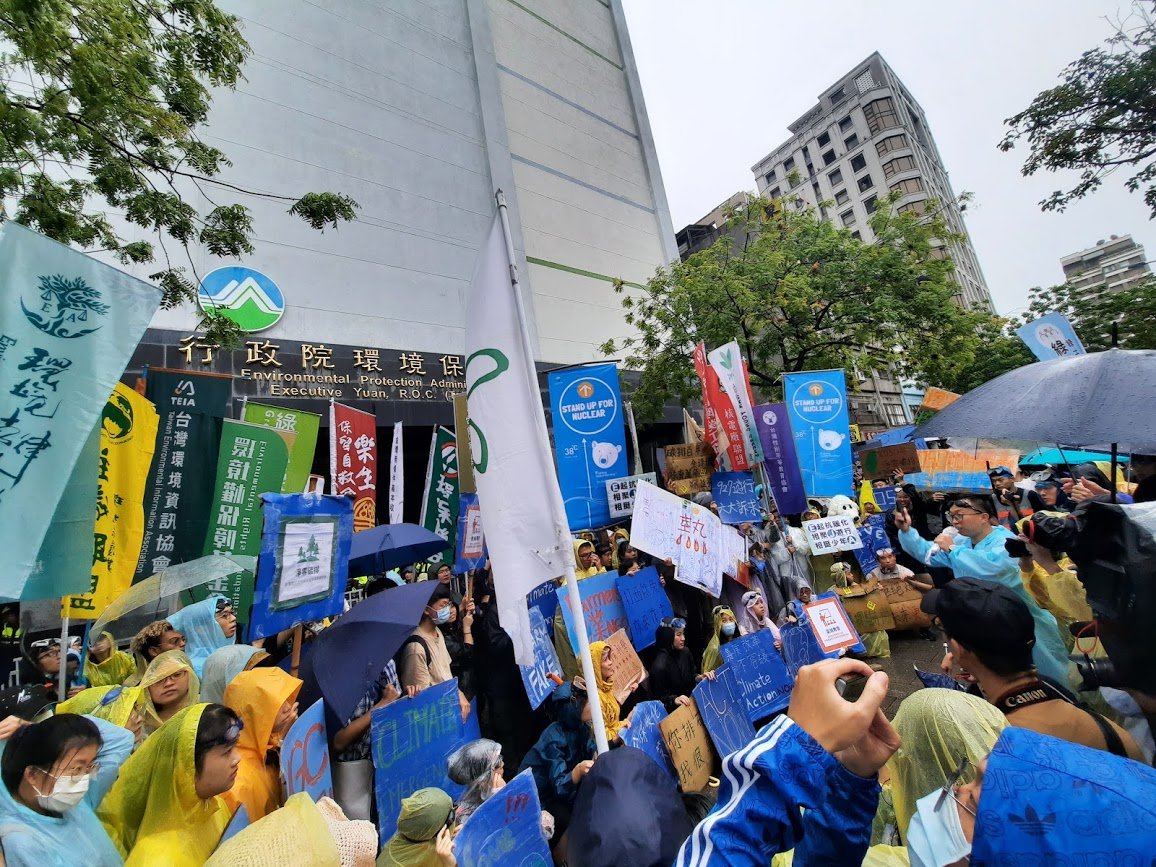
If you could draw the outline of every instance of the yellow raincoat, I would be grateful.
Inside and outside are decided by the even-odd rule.
[[[193,670],[192,664],[185,652],[178,650],[171,650],[158,655],[147,667],[140,684],[144,691],[142,709],[144,720],[144,732],[148,735],[160,728],[163,722],[148,690],[149,686],[156,684],[173,674],[183,669],[188,670],[188,693],[176,710],[183,709],[199,702],[199,680]]]
[[[111,650],[109,657],[102,662],[96,663],[89,652],[84,667],[84,676],[91,687],[113,686],[122,684],[135,673],[135,662],[132,656],[125,652],[117,649],[115,639],[110,632],[104,631],[100,637],[108,640]]]
[[[231,810],[244,803],[250,819],[253,823],[281,806],[282,792],[278,763],[267,764],[266,760],[270,750],[280,749],[280,735],[275,736],[273,730],[278,713],[284,702],[294,702],[303,685],[302,681],[275,667],[242,672],[225,689],[225,704],[240,716],[244,724],[237,747],[242,759],[236,780],[231,790],[223,796]]]
[[[136,687],[104,686],[86,689],[72,698],[58,704],[55,712],[94,716],[124,728],[134,728],[129,724],[134,715],[140,716],[143,706],[144,689]]]
[[[590,643],[591,657],[593,662],[602,714],[608,740],[614,740],[624,725],[620,718],[621,707],[614,693],[612,684],[603,677],[601,662],[603,651],[608,646],[606,642],[599,641]]]
[[[146,740],[122,767],[119,778],[100,804],[97,813],[111,839],[126,860],[126,867],[201,867],[214,851],[230,818],[230,813],[222,797],[200,800],[195,789],[195,744],[202,713],[210,705],[198,704],[182,710]]]
[[[577,660],[562,613],[561,603],[556,611],[554,621],[554,644],[565,679],[570,680],[582,674],[580,664]],[[593,543],[585,540],[573,540],[575,566],[577,579],[581,580],[607,571],[597,559],[590,569],[581,568],[580,550],[588,546],[593,549]]]
[[[721,651],[722,626],[727,622],[737,623],[735,616],[729,607],[719,605],[714,612],[714,632],[703,654],[701,673],[706,674],[716,669],[722,664]],[[737,638],[737,628],[735,634]]]
[[[207,862],[206,867],[255,867],[272,864],[287,865],[299,864],[314,867],[341,867],[342,862],[336,843],[323,814],[307,793],[301,792],[288,799],[283,808],[248,826],[221,846]]]

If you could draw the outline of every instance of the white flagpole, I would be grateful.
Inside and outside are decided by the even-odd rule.
[[[609,749],[607,735],[602,714],[595,673],[578,586],[573,557],[565,557],[565,580],[569,591],[567,595],[578,642],[577,649],[587,687],[587,693],[591,714],[591,720],[598,754],[606,753]],[[536,387],[538,380],[533,361],[534,356],[529,342],[527,324],[518,276],[515,253],[504,194],[498,189],[496,197],[507,252],[510,279],[528,367],[528,380],[533,392],[525,397],[540,411],[541,396]],[[565,517],[555,515],[555,522],[565,526]]]

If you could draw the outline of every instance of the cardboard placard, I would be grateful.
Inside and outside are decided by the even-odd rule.
[[[939,411],[949,405],[960,397],[959,394],[935,387],[929,387],[924,394],[920,407],[921,410]]]
[[[678,567],[677,580],[715,596],[720,595],[722,580],[722,525],[717,516],[705,507],[679,498],[654,486],[639,482],[631,526],[631,542],[637,548],[659,558],[669,558]]]
[[[885,446],[860,452],[860,459],[865,477],[872,479],[889,479],[893,471],[898,469],[905,473],[920,472],[919,452],[914,443],[903,443],[898,445]]]
[[[876,588],[865,595],[845,596],[839,590],[845,611],[860,635],[883,630],[895,629],[895,624],[891,607],[883,593]]]
[[[749,472],[716,472],[711,475],[711,493],[717,507],[720,520],[725,524],[735,525],[747,522],[756,522],[762,520],[760,498],[756,495],[753,474]]]
[[[721,655],[734,676],[734,682],[739,688],[737,696],[744,702],[747,718],[754,723],[787,708],[793,686],[793,679],[774,643],[774,637],[769,629],[762,629],[757,632],[729,642],[721,647]]]
[[[551,639],[552,631],[552,624],[548,627],[539,608],[529,606],[528,610],[535,658],[532,665],[518,665],[527,697],[532,708],[538,708],[557,686],[551,675],[561,676],[563,671]]]
[[[631,575],[619,576],[615,582],[629,622],[629,630],[635,649],[642,650],[654,644],[656,630],[664,618],[673,617],[673,609],[662,585],[656,567],[650,566]]]
[[[679,496],[687,496],[697,493],[710,491],[710,473],[703,473],[687,478],[673,480],[667,479],[667,490]]]
[[[622,730],[621,737],[625,745],[639,749],[646,753],[667,773],[678,783],[678,777],[669,753],[662,738],[660,723],[668,715],[661,701],[646,701],[638,704],[630,714],[630,727]]]
[[[624,629],[619,629],[607,638],[606,642],[611,650],[610,665],[610,675],[616,699],[622,703],[647,676],[641,660],[634,648],[628,635]]]
[[[802,522],[802,526],[813,555],[853,550],[863,547],[860,535],[854,522],[849,516],[841,515]]]
[[[745,713],[745,705],[741,697],[741,691],[729,666],[725,663],[714,670],[715,679],[704,679],[693,689],[693,697],[704,724],[719,755],[724,757],[745,747],[755,736],[755,729]]]
[[[986,472],[972,471],[945,471],[945,472],[923,473],[925,472],[911,474],[906,477],[905,483],[913,486],[920,491],[972,493],[990,494],[992,490],[990,480]]]
[[[616,586],[617,572],[604,572],[579,581],[578,586],[588,638],[590,642],[607,640],[615,631],[626,628],[628,619]],[[561,608],[572,647],[578,648],[577,634],[568,601],[569,585],[564,585],[556,589],[558,604]]]
[[[891,606],[912,601],[919,603],[923,594],[917,589],[902,579],[882,579],[877,581],[877,589],[882,592]]]
[[[287,797],[300,792],[306,792],[316,801],[323,797],[333,797],[333,787],[324,710],[324,699],[319,699],[301,714],[284,738],[280,753],[281,774]]]
[[[918,600],[893,603],[890,606],[895,630],[914,630],[931,628],[931,617],[920,609],[920,602]]]
[[[708,733],[693,699],[690,704],[678,708],[659,723],[662,738],[671,757],[683,792],[698,792],[706,787],[712,774],[714,763]]]
[[[792,677],[797,677],[799,669],[805,665],[812,664],[834,656],[836,654],[825,654],[814,633],[805,623],[787,623],[781,629],[782,650],[785,662]]]
[[[672,460],[697,460],[704,459],[711,460],[711,450],[703,443],[695,443],[693,444],[674,444],[665,446],[663,450],[668,462]]]

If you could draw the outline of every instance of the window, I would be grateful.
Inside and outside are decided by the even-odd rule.
[[[850,197],[846,190],[839,190],[835,196],[835,200],[836,204],[840,205],[844,205],[849,201]]]
[[[858,230],[852,232],[851,236],[857,241],[862,241],[861,234]]]
[[[926,210],[926,200],[921,200],[910,203],[900,206],[896,209],[898,213],[914,212],[918,215],[923,215]],[[941,255],[935,255],[935,252],[932,253],[933,258],[946,258],[945,254],[940,250]]]
[[[822,158],[825,165],[829,165],[835,162],[836,158],[835,154],[833,150],[828,150],[822,154]]]
[[[867,104],[862,108],[870,131],[874,135],[882,130],[901,125],[892,99],[887,96]]]
[[[784,172],[790,172],[795,166],[795,161],[793,157],[790,157],[785,160],[783,164],[783,168]]]
[[[912,156],[902,156],[891,160],[883,165],[885,177],[890,178],[899,172],[911,170],[917,168],[916,162]]]
[[[842,183],[842,174],[840,169],[836,169],[828,174],[828,180],[831,186],[834,187]]]
[[[845,149],[849,151],[858,146],[859,142],[857,135],[853,133],[844,140]]]
[[[772,183],[776,180],[777,176],[776,170],[772,168],[764,175],[765,179],[768,184]]]
[[[854,172],[860,171],[866,167],[866,163],[865,156],[861,153],[851,159],[851,167]]]
[[[874,187],[874,183],[873,180],[869,173],[858,179],[858,188],[860,192],[864,192]]]
[[[781,189],[777,186],[767,192],[767,197],[771,199],[779,198],[781,195]]]
[[[825,132],[818,136],[817,140],[817,144],[821,147],[827,146],[830,142],[830,134]]]
[[[901,195],[906,195],[924,191],[924,186],[921,178],[917,177],[902,180],[890,186],[890,190]]]
[[[881,158],[892,151],[911,147],[905,135],[901,134],[896,134],[880,140],[876,145],[877,152]]]
[[[852,129],[853,124],[852,117],[848,116],[839,121],[839,128],[841,132],[845,133]]]
[[[877,204],[877,196],[872,196],[862,202],[868,215],[875,212]]]
[[[841,221],[844,226],[849,226],[855,223],[855,216],[853,210],[849,210],[841,214]]]
[[[829,98],[833,104],[837,104],[846,98],[845,87],[839,87],[829,95]]]

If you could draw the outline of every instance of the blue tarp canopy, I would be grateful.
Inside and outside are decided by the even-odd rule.
[[[1110,453],[1074,449],[1040,448],[1021,458],[1018,465],[1022,468],[1041,467],[1046,465],[1059,466],[1067,464],[1072,465],[1082,463],[1100,461],[1110,462],[1111,458]],[[1129,460],[1128,455],[1122,454],[1117,457],[1117,464],[1126,464]]]
[[[896,445],[913,441],[913,435],[916,425],[907,425],[878,433],[870,439],[858,445],[859,451],[886,446]],[[925,442],[921,439],[915,441],[917,448],[926,448]]]

